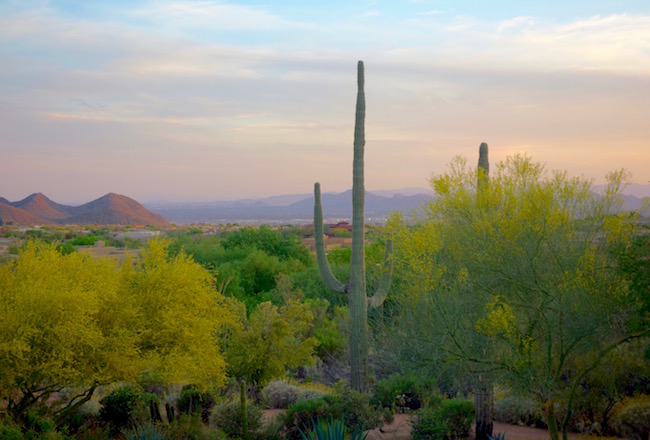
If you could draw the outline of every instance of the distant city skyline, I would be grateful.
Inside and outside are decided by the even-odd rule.
[[[301,1],[8,1],[0,3],[0,170],[0,195],[14,202],[38,191],[59,202],[89,201],[112,191],[138,200],[199,201],[265,197],[310,192],[317,180],[326,192],[341,192],[351,187],[352,145],[357,60],[364,60],[366,68],[366,187],[371,190],[426,186],[431,175],[442,173],[457,154],[477,162],[479,143],[489,143],[491,164],[519,151],[546,165],[548,170],[561,169],[602,182],[606,173],[623,167],[632,173],[634,182],[646,184],[650,179],[650,4],[646,1],[459,2],[426,0],[305,2]]]

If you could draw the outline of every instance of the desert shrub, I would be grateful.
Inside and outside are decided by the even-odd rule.
[[[169,437],[164,429],[160,426],[147,421],[146,423],[136,425],[133,427],[122,432],[123,436],[125,440],[168,440]]]
[[[381,424],[381,413],[377,408],[370,405],[369,397],[365,394],[352,389],[345,389],[344,391],[334,396],[325,396],[329,403],[329,410],[331,415],[336,418],[342,418],[350,431],[354,431],[358,427],[369,429],[375,428]]]
[[[290,384],[283,380],[273,380],[261,392],[262,399],[266,407],[271,409],[280,408],[286,408],[297,400],[301,392],[300,388],[298,386]]]
[[[289,406],[286,412],[283,416],[283,423],[286,430],[286,436],[290,439],[296,440],[301,438],[300,430],[309,430],[313,428],[313,421],[318,419],[327,417],[329,414],[329,403],[325,396],[314,399],[300,399]]]
[[[301,431],[302,440],[345,440],[346,436],[346,427],[344,421],[341,419],[336,419],[330,418],[328,419],[319,419],[314,421],[312,430]],[[351,434],[351,440],[364,439],[368,435],[361,430],[357,429]]]
[[[494,407],[494,419],[500,422],[506,423],[540,427],[544,424],[543,419],[543,415],[537,401],[531,398],[520,396],[509,396],[495,402]]]
[[[397,374],[394,374],[386,378],[378,381],[375,390],[375,399],[384,407],[394,407],[401,411],[405,409],[419,409],[422,405],[417,380],[414,376]]]
[[[210,417],[210,424],[215,427],[221,430],[229,436],[237,436],[241,434],[241,428],[242,424],[240,406],[240,401],[232,401],[219,405],[214,408]],[[262,412],[259,407],[251,403],[247,403],[246,408],[248,428],[251,431],[257,431],[260,427],[262,423]]]
[[[445,421],[442,417],[439,410],[435,410],[431,408],[426,407],[419,410],[416,417],[411,420],[412,428],[411,435],[413,440],[443,440],[448,430],[448,427]]]
[[[110,426],[111,435],[116,435],[123,430],[132,427],[138,413],[141,408],[140,404],[141,402],[139,391],[129,385],[116,388],[100,401],[102,407],[100,410],[100,419]]]
[[[8,418],[3,418],[5,419],[0,419],[0,438],[8,440],[22,440],[23,438],[22,431],[13,421]]]
[[[209,420],[210,412],[215,403],[214,397],[209,392],[202,392],[191,386],[187,386],[182,389],[177,401],[177,405],[179,412],[186,414],[200,414],[203,421],[206,422]]]
[[[616,434],[634,440],[644,440],[650,438],[650,396],[645,395],[638,396],[624,399],[616,408],[613,416],[611,425]]]
[[[441,405],[439,411],[441,418],[445,421],[448,430],[447,433],[450,438],[454,438],[465,437],[469,434],[474,417],[474,405],[472,401],[464,398],[456,398],[454,399],[444,400]]]
[[[169,439],[196,440],[217,440],[226,439],[226,434],[219,430],[210,428],[204,424],[201,418],[198,414],[190,415],[186,414],[182,414],[168,426]]]

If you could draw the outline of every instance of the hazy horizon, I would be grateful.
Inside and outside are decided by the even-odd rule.
[[[602,182],[606,173],[623,167],[632,173],[634,182],[645,184],[650,180],[650,123],[650,3],[639,1],[513,2],[389,1],[334,1],[323,4],[297,1],[113,1],[82,2],[77,1],[3,1],[0,14],[0,195],[14,202],[40,191],[58,203],[87,202],[112,191],[142,201],[209,201],[310,193],[316,180],[325,192],[340,192],[350,188],[357,59],[364,59],[366,70],[366,188],[426,187],[430,175],[444,172],[454,156],[461,155],[475,163],[480,142],[489,143],[491,164],[517,152],[526,153],[549,169],[561,169]]]

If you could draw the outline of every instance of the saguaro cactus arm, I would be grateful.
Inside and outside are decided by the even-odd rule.
[[[392,240],[386,240],[384,260],[382,270],[382,276],[376,291],[372,296],[368,298],[368,306],[371,308],[376,308],[382,305],[388,294],[391,285],[393,268],[392,249]]]
[[[323,219],[320,189],[320,185],[318,182],[314,184],[314,222],[315,244],[318,268],[323,281],[328,288],[337,293],[347,293],[349,287],[340,282],[333,274],[329,266],[325,252],[323,233]]]

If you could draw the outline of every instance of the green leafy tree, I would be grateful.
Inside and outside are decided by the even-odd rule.
[[[410,227],[401,224],[397,229],[400,254],[399,271],[406,294],[401,325],[401,348],[404,357],[439,370],[457,368],[476,376],[487,374],[505,381],[519,390],[532,393],[545,408],[545,416],[553,439],[559,438],[559,428],[565,436],[575,397],[581,383],[617,347],[633,339],[648,336],[648,327],[627,325],[637,314],[642,301],[616,266],[611,250],[630,240],[634,233],[634,223],[618,210],[626,173],[612,173],[606,190],[597,195],[589,181],[557,172],[548,175],[542,166],[523,156],[514,156],[499,164],[482,189],[477,191],[477,171],[469,168],[463,159],[454,160],[448,173],[431,180],[438,197],[424,209],[426,219]],[[564,401],[563,416],[558,427],[556,407]]]
[[[284,306],[279,307],[269,302],[260,303],[247,317],[244,304],[232,304],[238,311],[238,320],[229,330],[225,348],[225,355],[229,375],[238,381],[240,388],[240,404],[242,423],[242,435],[247,437],[246,408],[246,383],[263,385],[272,379],[286,375],[286,368],[293,368],[314,363],[313,353],[317,342],[310,334],[313,318],[309,305],[301,303],[296,299],[288,299]]]

